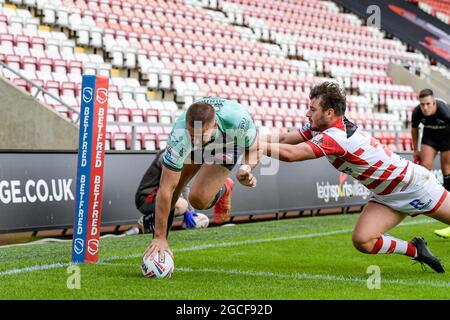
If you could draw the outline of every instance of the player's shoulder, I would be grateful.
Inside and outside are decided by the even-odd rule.
[[[420,104],[418,104],[418,105],[414,107],[412,112],[412,116],[416,116],[421,114],[422,112],[420,106]]]
[[[444,112],[449,112],[450,110],[450,105],[444,100],[440,98],[435,98],[436,104],[439,109]]]
[[[185,129],[186,127],[186,113],[187,111],[185,110],[177,117],[172,126],[173,130],[176,129]]]
[[[435,100],[438,106],[449,107],[449,106],[448,102],[441,98],[435,98]]]
[[[172,127],[171,134],[170,132],[169,139],[168,143],[174,145],[181,144],[188,144],[189,136],[189,134],[186,127],[186,111],[185,111],[176,119]]]
[[[345,139],[349,138],[349,136],[353,135],[354,132],[357,128],[357,126],[346,118],[347,117],[342,117],[331,126],[323,131],[323,133],[330,137],[337,139]]]

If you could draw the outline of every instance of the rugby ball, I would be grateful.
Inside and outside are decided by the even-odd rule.
[[[174,270],[174,261],[170,254],[166,250],[164,260],[160,259],[158,252],[153,258],[146,257],[148,258],[143,257],[142,268],[142,272],[145,278],[171,278]]]
[[[194,221],[195,219],[196,224],[195,228],[207,228],[209,225],[209,219],[206,215],[201,213],[196,213],[198,214],[194,216]]]

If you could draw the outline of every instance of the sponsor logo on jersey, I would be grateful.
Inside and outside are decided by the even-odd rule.
[[[243,117],[238,126],[237,134],[238,139],[239,138],[243,137],[248,130],[250,126],[250,122],[249,119]]]
[[[323,139],[324,139],[322,134],[318,134],[320,135],[317,135],[310,140],[312,142],[318,145],[321,145],[323,143]]]

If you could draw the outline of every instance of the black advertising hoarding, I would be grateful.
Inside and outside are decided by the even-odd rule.
[[[61,228],[72,228],[74,220],[77,153],[52,153],[24,152],[22,153],[0,153],[0,233]],[[359,182],[335,170],[325,158],[296,163],[283,163],[263,157],[262,163],[255,171],[258,181],[257,188],[247,188],[235,182],[232,203],[232,215],[244,215],[324,208],[338,208],[365,204],[370,194]],[[136,210],[134,203],[134,195],[142,176],[156,155],[149,153],[118,153],[106,152],[105,163],[102,225],[106,226],[136,223],[141,214]],[[435,162],[436,173],[442,182],[438,157]],[[236,167],[231,175],[234,180]],[[212,210],[202,211],[211,215]],[[405,157],[411,160],[411,154]]]
[[[56,228],[73,226],[75,215],[76,174],[77,153],[27,153],[0,153],[0,232]],[[139,154],[125,153],[121,154],[107,153],[105,157],[105,178],[102,221],[102,225],[118,225],[136,221],[139,217],[139,212],[134,209],[134,193],[145,169],[154,158],[154,154]]]
[[[450,68],[450,26],[436,18],[426,13],[417,7],[405,1],[399,0],[336,0],[334,1],[362,17],[367,18],[375,12],[367,8],[375,5],[380,8],[380,18],[381,28],[394,35],[403,41],[409,44]]]

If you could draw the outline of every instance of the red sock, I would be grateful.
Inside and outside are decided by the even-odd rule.
[[[417,257],[417,250],[415,246],[409,242],[399,239],[393,237],[387,234],[383,234],[378,238],[376,243],[374,247],[371,252],[371,254],[389,254],[396,253],[406,255],[412,257]]]

